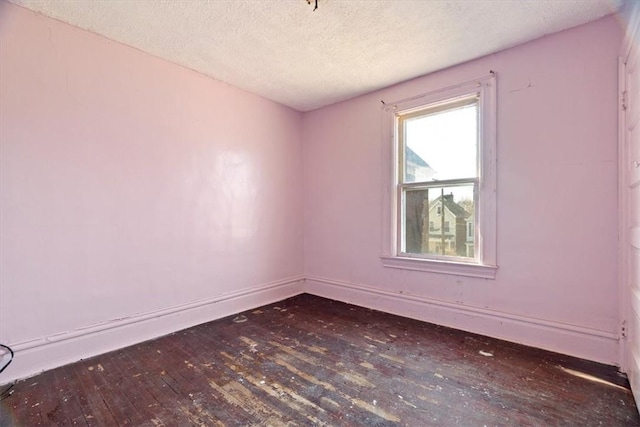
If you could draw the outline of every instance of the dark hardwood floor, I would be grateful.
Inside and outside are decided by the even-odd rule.
[[[304,425],[361,426],[639,426],[640,419],[625,378],[617,373],[615,368],[303,294],[272,305],[202,325],[47,372],[16,384],[12,394],[0,403],[0,426],[76,425],[107,426],[125,425],[146,426],[293,426]]]

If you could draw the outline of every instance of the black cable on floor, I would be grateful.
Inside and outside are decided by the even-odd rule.
[[[0,344],[0,347],[4,348],[8,350],[10,355],[10,359],[3,365],[5,366],[0,367],[0,373],[5,370],[7,366],[11,363],[14,357],[14,353],[12,349],[6,345]],[[0,393],[0,401],[4,400],[12,394],[12,390],[15,383],[15,381],[13,384],[9,385],[6,389],[1,392]]]
[[[0,373],[6,369],[6,368],[11,362],[13,360],[14,354],[13,350],[9,347],[5,345],[1,344],[0,343],[0,347],[2,347],[8,350],[10,354],[10,358],[9,360],[4,366],[0,367]]]
[[[9,397],[12,393],[12,390],[15,384],[15,383],[11,384],[5,389],[5,390],[0,393],[0,401],[2,401]]]

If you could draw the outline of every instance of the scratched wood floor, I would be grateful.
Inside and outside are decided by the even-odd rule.
[[[296,426],[301,425],[364,426],[639,426],[640,420],[625,378],[617,374],[615,368],[340,303],[308,295],[301,296],[182,331],[164,337],[59,368],[15,384],[13,395],[1,402],[0,426],[76,425],[105,426],[129,425],[142,426]]]

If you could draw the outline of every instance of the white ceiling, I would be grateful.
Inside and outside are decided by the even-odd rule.
[[[545,35],[588,22],[612,13],[621,7],[623,0],[389,0],[319,0],[317,10],[305,0],[46,0],[9,0],[17,4],[195,70],[230,84],[302,111],[311,110],[495,52]]]

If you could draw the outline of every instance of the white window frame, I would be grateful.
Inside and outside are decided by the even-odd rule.
[[[497,269],[496,231],[497,227],[496,201],[497,187],[497,143],[496,74],[492,72],[485,76],[442,89],[395,102],[384,103],[383,110],[383,246],[381,259],[384,267],[494,279]],[[408,254],[399,252],[400,224],[399,163],[401,157],[397,132],[398,117],[409,112],[427,108],[431,105],[474,94],[478,96],[479,119],[478,124],[479,145],[478,152],[478,191],[474,231],[475,235],[474,250],[477,255],[475,259],[466,260],[458,259],[445,259],[422,254]]]

